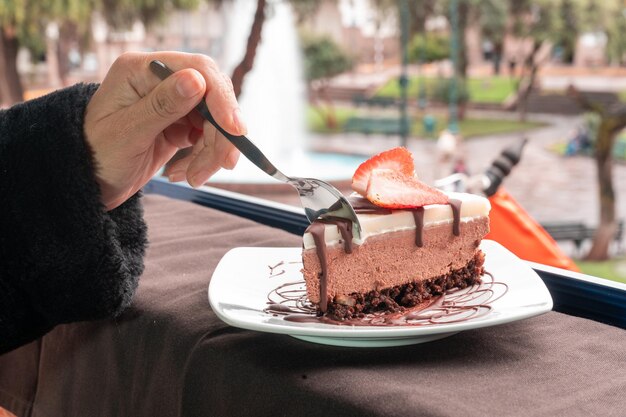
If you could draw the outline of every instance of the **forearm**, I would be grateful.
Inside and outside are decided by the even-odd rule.
[[[79,85],[12,108],[0,114],[0,242],[0,353],[42,335],[56,324],[105,317],[117,314],[129,304],[142,270],[146,236],[139,197],[134,196],[117,209],[107,212],[101,202],[92,155],[83,134],[83,119],[86,105],[97,86]]]

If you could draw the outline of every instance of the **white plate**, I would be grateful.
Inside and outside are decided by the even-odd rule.
[[[367,347],[395,346],[421,343],[443,338],[462,331],[506,323],[539,315],[550,311],[553,305],[551,296],[541,279],[529,266],[495,241],[484,240],[480,247],[486,254],[485,269],[492,274],[496,282],[506,284],[498,286],[503,294],[497,294],[487,303],[490,308],[487,313],[467,320],[442,324],[386,326],[353,326],[285,321],[284,316],[266,312],[270,292],[283,284],[303,280],[301,272],[301,248],[260,248],[244,247],[232,249],[221,260],[213,274],[208,291],[210,305],[219,318],[233,326],[258,331],[285,334],[304,340],[317,343],[342,346]],[[270,268],[283,262],[281,266]],[[304,289],[303,283],[299,288]]]

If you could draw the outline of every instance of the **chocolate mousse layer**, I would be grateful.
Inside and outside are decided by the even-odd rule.
[[[351,254],[346,253],[343,246],[339,244],[326,247],[326,283],[325,281],[327,306],[335,311],[349,310],[338,305],[353,307],[350,298],[359,293],[363,298],[363,309],[356,308],[351,314],[363,313],[367,303],[364,298],[368,297],[371,305],[376,292],[380,293],[410,284],[436,280],[453,275],[468,268],[477,271],[483,266],[470,268],[470,262],[476,262],[480,241],[489,231],[489,217],[482,217],[460,223],[460,234],[454,235],[451,221],[425,227],[422,233],[422,247],[416,245],[416,230],[408,230],[386,233],[368,238],[363,244],[354,246]],[[315,248],[303,250],[303,273],[306,283],[308,299],[324,311],[328,309],[320,306],[321,264]],[[334,313],[339,318],[349,313]]]
[[[465,267],[453,271],[449,274],[429,279],[392,287],[381,291],[373,290],[365,294],[355,293],[345,296],[337,296],[333,301],[328,303],[326,316],[334,320],[342,321],[354,318],[362,317],[366,314],[380,312],[390,313],[399,312],[445,294],[445,292],[453,288],[462,289],[481,282],[481,277],[484,272],[484,254],[479,250],[474,257]]]

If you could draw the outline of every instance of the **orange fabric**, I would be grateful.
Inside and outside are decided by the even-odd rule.
[[[0,417],[16,417],[15,415],[11,413],[7,410],[3,409],[5,408],[0,407]]]
[[[25,101],[26,101],[40,97],[50,93],[54,91],[54,89],[46,88],[42,88],[44,89],[29,90],[25,91],[23,95]],[[0,417],[2,417],[2,415],[0,415]]]
[[[490,214],[490,233],[485,237],[498,242],[522,259],[543,264],[578,272],[580,271],[571,259],[561,250],[553,239],[514,199],[508,192],[501,188],[493,196],[489,197],[492,207]]]

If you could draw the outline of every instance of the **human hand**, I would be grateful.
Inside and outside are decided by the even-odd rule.
[[[96,167],[96,179],[100,186],[103,204],[110,210],[120,205],[135,193],[181,148],[192,147],[191,154],[173,163],[166,173],[172,181],[186,180],[194,187],[201,185],[221,168],[233,169],[239,157],[239,151],[193,109],[201,99],[206,99],[206,103],[217,122],[228,132],[235,135],[244,135],[246,131],[229,77],[219,71],[215,63],[208,56],[175,52],[157,52],[153,53],[125,53],[114,62],[102,83],[88,104],[85,115],[84,129],[87,141],[93,150]],[[154,59],[163,61],[176,72],[162,82],[150,71],[149,64]]]

